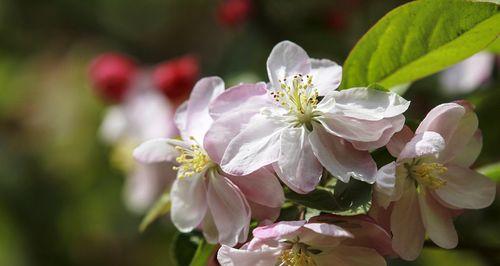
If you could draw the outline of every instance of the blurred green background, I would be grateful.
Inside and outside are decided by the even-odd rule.
[[[243,81],[265,80],[265,61],[272,47],[281,40],[289,39],[303,46],[313,57],[330,59],[342,63],[357,40],[384,14],[405,1],[291,0],[254,0],[248,21],[228,27],[216,19],[217,9],[224,1],[206,0],[0,0],[0,265],[174,265],[170,251],[176,231],[167,219],[154,224],[142,235],[137,230],[142,217],[127,212],[122,201],[123,174],[109,164],[110,149],[97,138],[97,131],[106,107],[92,92],[87,76],[87,65],[93,57],[104,51],[118,51],[131,56],[144,65],[152,65],[186,53],[196,54],[200,60],[202,76],[220,75],[230,84]],[[416,262],[391,261],[390,265],[500,265],[500,204],[498,200],[485,210],[467,212],[455,221],[460,238],[459,247],[451,252],[429,246]],[[426,112],[439,103],[461,98],[469,99],[476,105],[484,138],[484,148],[476,167],[500,161],[500,126],[498,118],[500,107],[499,72],[497,63],[492,79],[473,92],[463,95],[442,94],[435,75],[414,83],[404,96],[413,102],[407,117],[420,120]]]

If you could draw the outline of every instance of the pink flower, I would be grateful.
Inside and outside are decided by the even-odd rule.
[[[141,213],[147,210],[162,191],[170,186],[175,177],[175,173],[171,170],[172,165],[168,163],[161,163],[149,165],[143,165],[134,162],[130,155],[134,147],[146,140],[159,137],[171,137],[178,134],[173,121],[173,107],[163,95],[156,91],[151,83],[150,75],[146,72],[139,72],[132,80],[129,88],[120,103],[109,107],[100,128],[100,136],[107,143],[113,146],[112,162],[127,173],[127,177],[123,194],[125,203],[128,209],[137,213]]]
[[[264,83],[239,85],[221,94],[212,104],[210,112],[215,121],[207,137],[214,146],[225,148],[219,163],[225,172],[236,175],[245,175],[270,164],[283,182],[297,193],[306,193],[314,190],[322,175],[323,167],[344,182],[348,182],[350,177],[371,183],[375,182],[376,166],[368,151],[385,145],[393,134],[402,129],[404,122],[403,112],[408,108],[409,102],[393,93],[364,88],[356,88],[340,91],[335,91],[341,80],[341,67],[332,61],[325,59],[311,59],[301,47],[289,41],[284,41],[275,46],[266,62],[270,83],[267,87]]]
[[[460,213],[462,209],[478,209],[488,207],[495,198],[495,183],[479,173],[469,169],[479,154],[482,146],[482,140],[478,125],[477,117],[469,103],[463,101],[452,103],[442,104],[432,109],[419,126],[414,135],[408,127],[396,134],[387,146],[389,151],[397,160],[381,168],[378,173],[375,188],[376,202],[386,209],[391,202],[390,227],[393,234],[393,248],[403,259],[412,260],[418,256],[422,248],[426,233],[433,242],[444,248],[453,248],[458,244],[458,238],[453,223],[453,217]]]
[[[254,238],[248,243],[244,245],[239,249],[232,248],[224,245],[218,250],[218,257],[219,263],[223,266],[256,266],[293,265],[310,266],[315,265],[319,266],[334,265],[369,265],[373,266],[386,265],[384,258],[373,248],[357,245],[355,241],[355,235],[336,225],[332,224],[316,222],[310,223],[306,223],[306,221],[285,221],[266,226],[256,228],[253,232]]]
[[[251,213],[261,219],[276,219],[284,199],[282,188],[275,176],[265,168],[260,169],[248,176],[236,177],[221,172],[214,158],[209,155],[205,135],[213,121],[208,112],[208,106],[210,102],[224,91],[224,82],[217,77],[202,78],[194,87],[189,100],[180,106],[175,116],[175,122],[181,133],[181,140],[160,138],[147,141],[138,147],[134,152],[134,157],[141,162],[151,163],[167,161],[176,161],[177,178],[174,182],[170,194],[172,203],[171,216],[174,225],[182,232],[187,232],[199,227],[203,230],[205,238],[211,243],[219,242],[229,246],[233,246],[246,240],[248,233]],[[216,157],[217,152],[210,152]]]

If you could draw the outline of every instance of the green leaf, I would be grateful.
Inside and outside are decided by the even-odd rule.
[[[197,251],[199,245],[202,241],[203,237],[199,233],[195,232],[189,233],[179,233],[174,237],[172,249],[171,250],[172,256],[175,260],[178,266],[185,266],[190,264]]]
[[[497,54],[497,55],[500,54],[500,38],[497,38],[488,48],[487,50],[490,52]]]
[[[139,227],[140,232],[144,232],[145,229],[154,221],[159,217],[169,212],[171,207],[169,192],[165,192],[157,201],[149,211],[143,219]]]
[[[209,259],[216,246],[208,243],[203,239],[202,238],[198,245],[198,247],[190,264],[188,265],[193,266],[206,266]]]
[[[298,204],[321,211],[326,212],[345,215],[353,215],[367,213],[371,205],[371,185],[357,180],[353,179],[348,183],[344,183],[333,178],[329,183],[324,186],[319,186],[313,191],[307,194],[299,194],[285,188],[285,196],[291,201]]]
[[[496,163],[484,166],[478,169],[477,170],[477,171],[486,176],[497,182],[500,182],[500,162],[498,162]]]
[[[500,31],[500,16],[497,5],[489,3],[467,1],[463,0],[422,0],[408,3],[391,11],[380,20],[363,36],[350,53],[343,66],[343,80],[340,88],[344,89],[353,87],[366,86],[377,83],[387,88],[414,81],[437,72],[449,66],[459,62],[488,47],[497,37]]]

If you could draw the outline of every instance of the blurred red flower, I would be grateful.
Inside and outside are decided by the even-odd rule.
[[[180,100],[184,100],[191,90],[199,75],[199,63],[196,57],[191,55],[187,55],[182,57],[164,62],[156,67],[153,73],[153,78],[156,88],[158,89],[173,101]]]
[[[218,20],[222,25],[229,26],[234,26],[239,25],[243,23],[248,19],[252,9],[252,5],[251,0],[226,0],[218,6],[217,11],[217,16]]]

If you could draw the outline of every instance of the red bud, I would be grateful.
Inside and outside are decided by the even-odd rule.
[[[227,0],[218,6],[217,13],[217,17],[219,21],[222,25],[229,26],[235,26],[244,23],[248,18],[252,9],[251,0]]]
[[[153,73],[153,79],[156,87],[172,100],[183,98],[188,95],[197,80],[199,73],[199,64],[197,59],[193,56],[188,55],[177,59],[170,60],[157,66]]]

